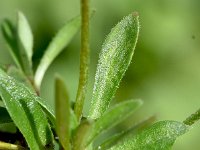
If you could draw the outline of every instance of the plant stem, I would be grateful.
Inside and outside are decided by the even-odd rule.
[[[81,6],[81,14],[82,20],[81,18],[82,23],[81,28],[81,46],[80,63],[80,68],[79,83],[78,90],[76,98],[75,109],[75,114],[78,120],[80,120],[81,119],[84,102],[87,88],[88,75],[89,61],[89,51],[90,53],[89,46],[89,0],[80,0]]]

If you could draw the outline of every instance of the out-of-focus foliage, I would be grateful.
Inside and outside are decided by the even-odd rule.
[[[190,114],[199,108],[200,104],[200,68],[199,70],[200,62],[200,16],[200,1],[196,0],[151,0],[147,1],[141,0],[93,0],[91,6],[97,10],[91,21],[91,48],[92,52],[91,56],[90,89],[92,89],[94,78],[94,74],[98,56],[104,38],[115,24],[119,20],[124,16],[136,10],[140,13],[141,32],[135,54],[131,65],[117,92],[116,101],[120,101],[131,97],[138,98],[142,98],[145,102],[144,106],[136,120],[148,114],[156,114],[158,119],[183,120]],[[36,0],[32,1],[18,0],[0,0],[0,23],[5,18],[15,18],[16,11],[21,10],[28,18],[33,30],[35,47],[34,46],[35,53],[33,59],[36,67],[48,43],[59,28],[69,19],[79,14],[79,0],[59,0],[55,1],[49,0]],[[77,36],[66,50],[60,55],[49,69],[42,85],[42,96],[49,101],[51,105],[54,105],[53,100],[53,75],[55,71],[60,73],[65,79],[70,95],[70,100],[75,100],[77,85],[78,85],[79,63],[79,40]],[[200,145],[198,141],[200,133],[200,128],[197,123],[194,128],[185,135],[179,138],[173,149],[177,150],[199,149]],[[0,63],[6,62],[11,63],[10,57],[1,35],[0,37]],[[91,93],[88,93],[88,103],[91,98]],[[129,121],[126,123],[133,123],[133,119]]]

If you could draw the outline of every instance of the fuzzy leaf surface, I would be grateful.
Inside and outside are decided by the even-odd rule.
[[[167,150],[171,149],[171,148],[174,143],[176,139],[176,138],[180,136],[188,131],[188,126],[180,122],[172,121],[160,121],[145,129],[139,133],[135,135],[128,136],[124,138],[115,145],[108,150],[112,150],[158,150]]]
[[[126,17],[113,28],[110,33],[107,37],[102,47],[102,51],[101,51],[99,59],[96,73],[92,99],[91,104],[89,116],[92,119],[96,119],[100,117],[107,110],[109,106],[109,104],[115,93],[123,76],[124,76],[126,70],[127,70],[133,56],[137,41],[139,32],[139,17],[137,13],[132,13]]]
[[[144,120],[143,120],[140,122],[136,124],[130,128],[126,130],[119,133],[117,133],[114,135],[110,137],[103,142],[102,143],[100,146],[95,147],[95,150],[98,150],[98,147],[101,147],[102,150],[106,149],[104,150],[108,149],[114,145],[125,137],[132,134],[132,135],[135,134],[136,134],[145,128],[151,125],[153,121],[154,123],[155,119],[155,116],[153,116],[148,118]]]
[[[52,133],[49,126],[47,119],[39,104],[38,104],[36,100],[37,96],[34,94],[27,88],[22,84],[18,82],[14,79],[13,78],[8,76],[2,71],[0,71],[0,95],[2,98],[6,108],[7,109],[10,116],[25,138],[31,150],[38,150],[45,149],[46,145],[52,144]]]
[[[119,104],[118,104],[112,108],[107,112],[92,125],[91,130],[89,134],[89,139],[88,137],[87,145],[98,135],[107,130],[111,128],[117,124],[121,122],[129,116],[134,112],[142,105],[142,101],[140,100],[131,100],[123,102]]]
[[[60,29],[56,35],[50,43],[46,50],[44,55],[42,58],[36,71],[35,77],[36,85],[39,89],[44,75],[46,71],[55,58],[58,56],[69,43],[78,31],[80,28],[81,23],[81,19],[80,16],[77,17],[69,21],[64,27]]]

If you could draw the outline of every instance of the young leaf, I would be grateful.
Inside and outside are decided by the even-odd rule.
[[[78,127],[75,132],[72,139],[72,150],[85,150],[85,143],[88,135],[90,131],[91,123],[90,121],[86,120],[84,120]]]
[[[89,134],[89,136],[86,144],[89,145],[92,140],[98,135],[110,128],[111,128],[117,124],[125,119],[138,109],[142,104],[142,101],[140,100],[131,100],[123,102],[119,104],[118,104],[112,108],[107,112],[92,125],[91,130]]]
[[[17,27],[13,26],[11,22],[9,20],[5,20],[2,25],[2,29],[3,35],[10,48],[10,52],[16,64],[27,76],[31,77],[32,75],[32,59],[31,61],[32,54],[33,53],[29,51],[32,51],[31,44],[34,41],[30,41],[33,39],[29,38],[32,36],[30,29],[29,25],[28,27],[28,22],[26,21],[24,15],[23,17],[22,13],[19,13]]]
[[[174,143],[176,139],[176,138],[185,133],[188,131],[188,126],[182,123],[174,121],[160,121],[145,129],[141,132],[135,135],[128,136],[124,138],[115,145],[112,147],[108,149],[111,150],[122,150],[126,149],[135,150],[167,150],[171,148]]]
[[[68,94],[66,91],[66,89],[63,81],[58,77],[56,77],[55,88],[55,98],[56,118],[56,128],[57,134],[59,138],[59,140],[65,150],[69,150],[70,148],[70,104]]]
[[[33,47],[33,37],[31,29],[28,22],[26,18],[23,14],[22,12],[18,12],[18,27],[17,29],[18,33],[18,37],[24,49],[24,51],[25,51],[28,58],[29,63],[32,64]]]
[[[42,58],[38,67],[35,74],[35,83],[38,89],[39,89],[44,75],[46,71],[55,58],[59,55],[62,51],[69,43],[78,31],[80,27],[80,16],[77,17],[71,20],[62,28],[61,28],[52,41],[47,48],[43,57]]]
[[[19,83],[11,77],[7,76],[3,71],[0,71],[0,95],[2,98],[7,110],[8,110],[10,116],[25,138],[27,142],[29,147],[33,150],[37,150],[44,149],[47,145],[52,144],[52,133],[45,115],[40,106],[36,101],[36,95],[32,93],[31,92],[28,88],[26,88],[23,84]]]
[[[17,33],[15,32],[17,32],[15,28],[11,22],[12,21],[10,21],[6,19],[7,20],[4,20],[1,26],[2,33],[9,47],[9,51],[13,59],[18,67],[22,69],[21,67],[20,56],[19,54],[17,41],[16,36]]]
[[[139,32],[139,22],[138,18],[139,18],[137,13],[132,13],[126,17],[114,27],[111,31],[111,32],[106,39],[105,42],[102,47],[96,73],[95,80],[91,105],[89,116],[90,118],[95,119],[99,118],[107,109],[111,100],[115,93],[119,85],[120,81],[124,75],[131,61],[137,41]]]

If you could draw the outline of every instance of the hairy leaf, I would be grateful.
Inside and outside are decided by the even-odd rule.
[[[71,20],[62,28],[59,31],[49,45],[46,50],[44,56],[43,56],[37,69],[35,75],[35,79],[37,88],[39,89],[44,75],[46,71],[55,58],[59,55],[62,51],[69,43],[75,35],[79,29],[80,27],[81,22],[80,20],[80,16]]]
[[[49,126],[47,119],[39,104],[38,104],[36,100],[37,96],[34,94],[27,88],[22,84],[18,82],[14,79],[13,78],[8,76],[2,71],[0,71],[0,96],[1,96],[10,116],[25,138],[31,150],[38,150],[43,149],[50,144],[52,144],[52,133]]]
[[[35,92],[35,89],[34,89],[32,84],[25,74],[19,69],[14,66],[9,66],[8,68],[7,66],[6,72],[8,75],[14,78],[21,83],[25,84],[28,88],[34,92]]]
[[[93,119],[99,118],[107,109],[109,106],[109,104],[115,93],[119,85],[120,81],[124,75],[131,61],[137,41],[139,32],[139,22],[138,18],[139,18],[137,13],[132,13],[126,17],[114,27],[111,31],[111,32],[106,39],[102,47],[96,73],[92,99],[89,117]]]
[[[126,130],[119,133],[117,133],[113,136],[112,136],[104,141],[101,145],[95,148],[95,150],[99,150],[98,149],[100,146],[102,150],[104,150],[105,148],[105,150],[111,147],[121,140],[125,137],[132,134],[132,135],[137,133],[147,127],[151,125],[155,120],[155,116],[153,116],[151,117],[146,119],[136,124],[130,128]]]
[[[71,149],[70,148],[70,104],[68,94],[66,91],[66,89],[63,81],[58,77],[56,77],[55,90],[55,99],[56,117],[56,128],[57,134],[60,140],[59,140],[65,150]]]
[[[154,124],[148,128],[139,133],[138,134],[125,137],[122,141],[120,141],[115,145],[108,150],[111,150],[156,150],[169,150],[175,142],[176,138],[185,133],[188,131],[188,126],[182,123],[174,121],[161,121]]]
[[[125,119],[138,109],[142,104],[142,101],[140,100],[131,100],[123,102],[119,104],[118,104],[111,109],[107,112],[92,125],[87,142],[87,145],[98,135],[110,128],[111,128],[117,124]]]

